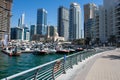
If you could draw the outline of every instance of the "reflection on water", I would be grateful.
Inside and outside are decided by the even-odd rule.
[[[0,79],[14,74],[20,72],[31,68],[45,63],[48,62],[49,62],[56,59],[64,56],[65,55],[56,54],[42,55],[33,55],[32,53],[26,54],[22,54],[18,57],[11,57],[1,52],[0,53]]]

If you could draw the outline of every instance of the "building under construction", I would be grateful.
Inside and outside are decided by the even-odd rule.
[[[10,24],[11,12],[11,8],[13,0],[0,0],[0,40],[4,40],[4,35],[7,34],[10,40]]]

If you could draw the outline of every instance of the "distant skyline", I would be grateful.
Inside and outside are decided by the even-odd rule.
[[[13,1],[12,10],[12,15],[13,15],[11,19],[11,27],[14,27],[18,25],[18,19],[21,17],[22,13],[25,13],[25,24],[29,25],[27,26],[30,27],[30,25],[35,24],[36,26],[37,20],[37,9],[42,8],[46,9],[48,13],[48,20],[47,18],[48,22],[47,23],[51,25],[57,26],[57,20],[58,10],[59,6],[63,6],[69,9],[70,8],[70,4],[73,2],[75,2],[79,4],[80,4],[80,6],[82,10],[82,28],[83,26],[84,16],[84,12],[83,8],[84,4],[91,3],[95,3],[97,5],[101,5],[103,4],[103,0],[45,0],[47,1],[43,0],[34,0],[36,1],[30,0],[15,0]]]

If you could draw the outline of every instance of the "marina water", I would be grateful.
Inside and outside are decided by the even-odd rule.
[[[40,55],[34,55],[31,53],[29,53],[25,54],[27,53],[23,53],[18,57],[11,57],[1,52],[0,53],[0,79],[4,78],[11,75],[18,73],[22,71],[27,70],[31,68],[35,67],[39,65],[41,65],[47,62],[49,62],[64,56],[63,54],[54,54]]]

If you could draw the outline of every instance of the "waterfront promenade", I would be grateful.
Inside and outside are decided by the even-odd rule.
[[[120,80],[120,49],[115,49],[117,50],[112,50],[104,52],[101,53],[91,57],[82,62],[81,62],[77,65],[74,66],[72,70],[69,70],[65,73],[67,74],[64,74],[57,78],[57,80]]]

